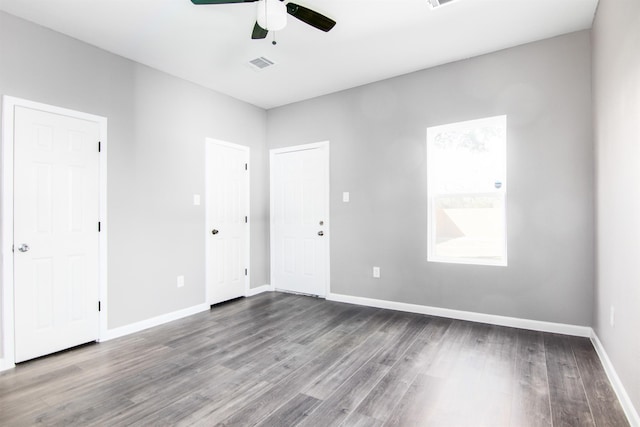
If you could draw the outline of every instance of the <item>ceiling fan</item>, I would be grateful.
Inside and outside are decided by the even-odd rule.
[[[286,15],[287,13],[307,24],[325,32],[329,31],[336,25],[335,21],[321,14],[310,9],[292,2],[284,3],[284,0],[191,0],[193,4],[199,5],[258,2],[257,15],[257,19],[252,32],[252,39],[265,39],[269,31],[276,31],[286,27]]]

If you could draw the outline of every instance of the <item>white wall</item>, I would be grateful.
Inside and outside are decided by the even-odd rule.
[[[264,110],[141,65],[4,13],[0,12],[0,93],[103,116],[108,118],[108,297],[107,312],[111,329],[205,303],[204,206],[192,206],[193,194],[205,195],[204,154],[205,136],[251,146],[251,267],[252,288],[268,283],[268,175],[265,146],[266,114]],[[186,284],[182,289],[176,286],[176,275],[184,275]]]
[[[640,164],[640,0],[600,0],[592,32],[593,54],[594,136],[596,149],[597,233],[597,272],[594,328],[636,409],[640,413]],[[615,309],[615,327],[610,324],[610,307]]]
[[[331,291],[339,294],[590,327],[592,320],[594,271],[593,152],[591,121],[590,32],[582,31],[398,77],[268,111],[268,142],[271,148],[328,140],[331,144]],[[509,267],[492,267],[427,262],[426,137],[427,126],[507,114],[508,224]],[[373,265],[381,267],[381,279],[372,279]],[[350,203],[340,201],[343,190],[351,193]]]

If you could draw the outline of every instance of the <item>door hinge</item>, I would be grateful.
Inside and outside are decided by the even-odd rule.
[[[245,163],[245,170],[248,170],[248,163]]]
[[[98,232],[101,232],[101,223],[99,220],[98,225]]]
[[[100,313],[101,309],[101,301],[98,301],[98,310]]]
[[[249,269],[245,268],[245,276],[249,275],[248,274],[248,270]]]
[[[246,216],[244,217],[245,223],[248,223],[248,217]]]
[[[101,141],[98,141],[98,152],[101,152]]]

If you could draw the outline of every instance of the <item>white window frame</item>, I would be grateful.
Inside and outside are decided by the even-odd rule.
[[[508,266],[507,241],[507,214],[506,210],[507,198],[507,158],[506,145],[507,115],[497,116],[428,127],[427,132],[426,152],[427,158],[427,252],[427,261],[431,262],[491,266]],[[445,194],[434,194],[432,187],[432,180],[430,174],[433,169],[434,156],[430,155],[433,137],[442,132],[449,130],[467,130],[474,129],[489,124],[504,126],[505,130],[505,172],[501,188],[489,193],[470,193],[476,196],[498,196],[502,199],[503,251],[503,257],[499,259],[435,256],[436,239],[435,224],[434,199]]]

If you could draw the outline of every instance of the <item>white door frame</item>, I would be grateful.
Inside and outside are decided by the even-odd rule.
[[[247,213],[247,223],[245,239],[245,263],[247,270],[244,283],[244,297],[249,296],[251,271],[250,266],[250,226],[251,222],[250,207],[250,174],[251,170],[250,157],[250,147],[232,143],[214,138],[206,137],[205,142],[205,234],[205,304],[208,305],[211,297],[209,290],[209,270],[208,261],[210,257],[209,238],[210,229],[207,223],[209,212],[209,206],[210,202],[207,197],[209,186],[211,179],[211,172],[207,160],[212,145],[216,145],[236,149],[247,153],[247,173],[245,177],[245,198]]]
[[[330,144],[329,140],[320,142],[280,148],[270,150],[270,255],[270,285],[271,291],[276,290],[276,284],[274,280],[275,263],[273,254],[275,253],[275,224],[273,215],[271,213],[275,211],[273,194],[275,194],[273,186],[274,182],[274,171],[272,167],[274,156],[282,153],[324,148],[324,152],[326,157],[324,164],[325,165],[326,187],[325,199],[327,202],[327,216],[325,222],[325,228],[328,232],[325,236],[326,245],[325,248],[326,266],[325,285],[325,299],[330,295],[330,226],[331,222],[330,213]]]
[[[100,144],[99,169],[99,210],[101,229],[99,235],[99,292],[101,307],[99,315],[99,323],[98,340],[106,336],[107,326],[107,193],[107,118],[77,111],[5,95],[3,101],[1,159],[2,168],[1,179],[1,192],[0,201],[2,208],[0,217],[2,236],[1,240],[2,262],[2,309],[3,315],[1,328],[3,337],[2,348],[2,357],[0,357],[0,370],[8,369],[15,366],[14,300],[14,267],[13,263],[14,217],[14,168],[13,164],[14,156],[14,116],[16,107],[24,107],[49,113],[62,115],[84,120],[95,122],[99,125]]]

